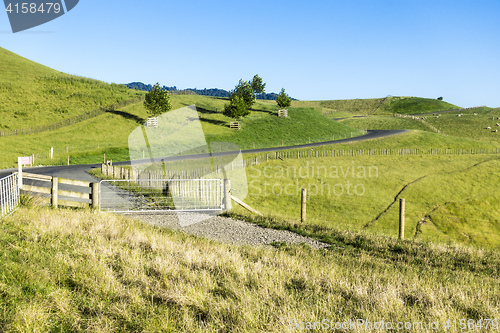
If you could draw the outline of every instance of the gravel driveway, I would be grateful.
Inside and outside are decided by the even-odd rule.
[[[192,218],[199,221],[200,213],[141,213],[139,214],[124,214],[128,217],[136,219],[155,226],[164,227],[182,231],[194,235],[213,240],[229,243],[244,245],[268,245],[275,242],[284,242],[288,244],[299,244],[304,243],[316,249],[328,247],[330,245],[289,231],[264,228],[251,223],[224,217],[204,215],[205,220],[185,227],[180,226],[178,214],[182,214],[182,220]]]

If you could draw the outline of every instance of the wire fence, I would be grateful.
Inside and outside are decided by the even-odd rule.
[[[110,111],[114,111],[117,109],[133,104],[138,103],[144,100],[144,96],[138,96],[138,97],[120,102],[106,107],[102,107],[68,119],[62,120],[58,122],[42,126],[20,129],[4,130],[0,131],[0,137],[17,136],[35,134],[43,132],[56,130],[65,127],[79,123],[89,119],[91,119]]]
[[[19,207],[20,201],[20,192],[18,180],[18,174],[16,173],[11,175],[4,178],[0,179],[0,217],[5,217],[13,213]]]
[[[117,179],[133,180],[145,181],[149,180],[153,182],[160,181],[165,178],[172,178],[179,177],[187,179],[196,179],[206,177],[207,175],[220,174],[230,171],[250,167],[274,160],[301,159],[343,157],[384,156],[405,156],[428,155],[500,155],[500,149],[480,149],[476,148],[464,149],[454,149],[438,148],[434,149],[406,148],[399,149],[364,149],[342,150],[329,150],[325,149],[319,150],[310,149],[306,150],[301,150],[279,151],[245,159],[231,162],[225,165],[217,164],[209,167],[185,169],[181,170],[169,170],[165,172],[160,170],[135,170],[129,167],[112,166],[106,164],[102,164],[101,171],[103,175]]]

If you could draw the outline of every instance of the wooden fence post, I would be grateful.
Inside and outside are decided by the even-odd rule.
[[[400,199],[400,207],[399,226],[399,238],[400,240],[404,240],[405,219],[405,199]]]
[[[59,180],[58,177],[53,177],[52,180],[52,194],[51,192],[52,200],[52,207],[54,208],[58,208],[58,184]]]
[[[306,209],[307,195],[307,191],[304,187],[302,190],[301,199],[301,222],[305,222],[306,220]]]
[[[229,179],[225,179],[224,182],[224,206],[226,211],[230,210],[232,208],[231,205],[231,198],[230,189],[231,191],[230,181]]]
[[[99,207],[99,183],[91,183],[91,201],[92,199],[91,207],[94,209],[98,209]]]

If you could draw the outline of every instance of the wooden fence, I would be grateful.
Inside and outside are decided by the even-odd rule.
[[[158,128],[158,117],[149,117],[147,118],[146,127],[148,127]]]
[[[278,117],[280,117],[287,118],[288,116],[288,110],[286,109],[282,109],[278,110]]]
[[[241,128],[241,122],[239,121],[232,121],[234,122],[230,122],[230,127],[231,129],[235,129],[240,130]]]
[[[99,202],[99,183],[92,183],[83,181],[60,178],[23,172],[23,186],[21,190],[21,194],[35,196],[40,199],[40,203],[51,205],[56,208],[60,206],[83,208],[98,208]]]
[[[35,134],[43,132],[56,130],[65,127],[79,123],[89,119],[91,119],[110,111],[114,111],[119,108],[140,102],[144,100],[144,96],[138,96],[138,97],[128,100],[123,101],[106,107],[102,107],[68,119],[62,120],[56,123],[51,124],[37,127],[33,127],[21,129],[17,129],[7,130],[0,131],[0,137],[26,135]]]
[[[114,179],[137,180],[143,181],[148,179],[152,181],[166,179],[192,179],[203,178],[210,174],[220,174],[224,171],[228,171],[240,169],[256,165],[267,162],[271,160],[300,159],[322,158],[329,157],[350,157],[373,156],[403,156],[426,155],[478,155],[483,154],[492,155],[496,155],[500,154],[500,149],[480,149],[476,148],[464,149],[448,149],[444,148],[428,149],[366,149],[344,150],[300,150],[280,151],[238,161],[234,161],[226,165],[216,165],[212,167],[173,171],[169,170],[166,175],[161,170],[151,170],[139,171],[127,168],[102,164],[101,170],[103,174]]]

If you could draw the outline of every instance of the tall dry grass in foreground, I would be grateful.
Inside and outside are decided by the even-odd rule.
[[[419,263],[418,253],[411,254],[418,259],[407,263],[372,255],[369,248],[354,250],[337,245],[329,250],[313,250],[302,246],[288,247],[246,247],[222,244],[148,226],[119,216],[86,211],[54,210],[43,208],[22,209],[0,223],[0,331],[11,332],[280,332],[292,331],[289,326],[290,320],[312,322],[327,319],[337,321],[362,318],[374,321],[406,322],[471,318],[500,318],[500,295],[498,267],[499,253],[423,244],[429,252],[455,260],[462,258],[473,262],[463,267],[479,267],[473,271],[457,266],[453,268],[442,266],[427,267]],[[398,241],[386,238],[382,244],[394,246]],[[364,235],[351,236],[363,239]]]

